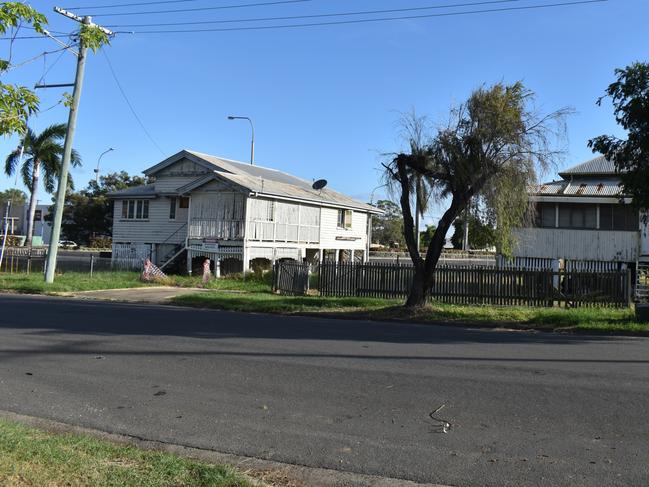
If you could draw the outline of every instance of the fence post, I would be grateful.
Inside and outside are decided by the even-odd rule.
[[[90,277],[92,280],[93,275],[94,261],[94,255],[91,254],[90,259]]]
[[[632,307],[634,300],[633,284],[631,271],[628,267],[625,271],[626,275],[626,283],[627,305],[628,307]],[[635,272],[638,272],[637,268]]]

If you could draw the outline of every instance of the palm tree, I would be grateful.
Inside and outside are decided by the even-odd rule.
[[[24,183],[30,190],[29,214],[26,244],[31,245],[32,240],[39,182],[42,174],[45,190],[49,193],[53,193],[61,168],[64,149],[61,143],[66,134],[67,126],[63,124],[55,124],[48,127],[38,135],[28,128],[23,139],[23,158],[22,165],[19,169],[21,154],[20,148],[13,151],[7,158],[5,162],[5,173],[10,176],[19,170]],[[78,153],[73,149],[71,157],[71,163],[74,167],[81,165],[81,159]],[[71,177],[68,177],[68,187],[73,188]]]

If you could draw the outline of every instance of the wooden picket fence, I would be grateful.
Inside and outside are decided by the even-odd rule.
[[[435,274],[435,281],[429,297],[433,300],[455,304],[487,304],[507,306],[525,306],[548,307],[556,306],[577,307],[590,306],[623,307],[628,306],[632,289],[629,271],[609,272],[574,272],[543,270],[521,270],[515,269],[438,267]],[[410,265],[400,265],[380,263],[345,263],[325,262],[320,265],[320,295],[341,297],[350,296],[384,298],[407,298],[414,275],[414,268]]]
[[[286,261],[277,261],[273,267],[273,292],[290,295],[306,295],[309,290],[309,286],[310,264],[288,260]]]

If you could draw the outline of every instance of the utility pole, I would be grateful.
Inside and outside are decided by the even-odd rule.
[[[416,198],[415,205],[415,227],[416,249],[417,253],[420,254],[421,235],[420,234],[420,215],[421,211],[420,204],[420,176],[416,176],[415,182],[416,186],[416,191],[415,198]]]
[[[54,282],[60,234],[68,183],[68,179],[74,135],[85,70],[85,65],[87,54],[87,48],[81,36],[77,60],[77,66],[72,99],[72,103],[70,108],[61,170],[59,177],[54,218],[52,226],[52,231],[47,258],[45,282],[50,284]],[[92,25],[90,16],[81,17],[55,6],[54,11],[86,26]],[[107,35],[113,35],[111,31],[101,28]]]
[[[462,250],[467,251],[469,250],[469,223],[470,213],[468,209],[469,208],[467,208],[464,213],[463,239],[462,240]]]

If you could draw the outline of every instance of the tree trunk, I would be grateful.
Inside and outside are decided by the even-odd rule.
[[[423,264],[415,265],[415,274],[413,278],[413,283],[407,300],[405,306],[409,308],[413,308],[425,306],[428,297],[434,284],[436,266],[441,255],[446,240],[446,236],[449,229],[463,205],[462,200],[454,197],[450,206],[440,220],[437,228],[431,239]]]
[[[41,167],[40,161],[35,160],[33,167],[31,190],[29,207],[27,233],[25,244],[31,247],[34,228],[34,221],[37,203],[37,197],[38,185],[40,177],[40,171]]]
[[[425,286],[424,277],[424,271],[423,266],[416,266],[410,291],[404,307],[413,308],[422,307],[426,305],[429,289]]]

